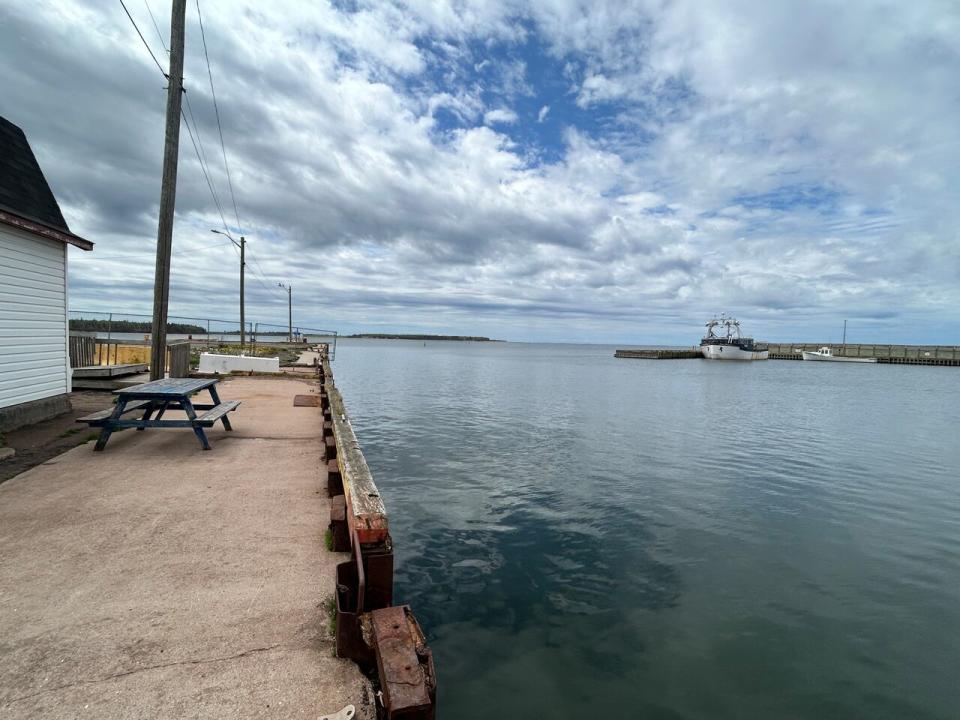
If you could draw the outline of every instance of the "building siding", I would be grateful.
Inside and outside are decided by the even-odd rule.
[[[0,225],[0,408],[49,397],[68,392],[70,371],[67,350],[67,317],[66,246],[61,242],[38,237],[14,228]]]

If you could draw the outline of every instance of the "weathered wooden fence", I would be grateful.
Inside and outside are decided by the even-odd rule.
[[[75,369],[83,367],[141,363],[148,364],[150,360],[150,346],[144,341],[105,339],[72,333],[69,337],[69,348],[70,366]],[[169,342],[167,349],[167,361],[166,366],[169,376],[176,378],[188,377],[190,372],[191,344],[189,340]]]
[[[94,364],[95,338],[91,336],[87,336],[71,334],[69,337],[69,350],[70,366],[74,368],[90,366]]]

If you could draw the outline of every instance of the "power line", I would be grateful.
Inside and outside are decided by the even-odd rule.
[[[119,0],[127,16],[134,27],[141,40],[160,71],[165,77],[169,77],[157,59],[153,52],[126,6],[123,0]]]
[[[242,227],[239,216],[226,154],[217,100],[215,93],[214,86],[202,19],[199,0],[196,0],[196,4],[205,58],[207,66],[212,98],[214,106],[224,163],[228,182],[228,186],[235,212],[238,230],[243,234]]]
[[[188,93],[183,93],[187,102],[187,107],[190,118],[196,131],[197,141],[199,146],[200,156],[202,156],[201,165],[207,175],[210,176],[209,161],[206,155],[205,148],[202,142],[202,137],[200,133],[199,125],[192,110],[192,106]],[[215,203],[221,207],[218,197],[211,185],[211,193],[213,194]]]
[[[189,135],[203,175],[225,230],[229,233],[229,227],[226,222],[221,203],[216,193],[211,178],[199,126],[192,109],[189,97],[184,87],[184,95],[190,120],[181,107],[180,113]],[[237,223],[237,228],[242,232],[225,149],[218,106],[216,99],[212,75],[202,22],[199,0],[196,0],[198,14],[203,40],[204,51],[222,151],[229,189]],[[170,78],[162,67],[129,11],[124,0],[119,0],[129,20],[134,27],[144,46],[165,78]],[[164,50],[168,52],[158,25],[147,0],[143,0]],[[260,271],[261,278],[254,274],[254,278],[266,289],[275,292],[275,288],[270,287],[265,281],[265,275],[257,260],[253,259]],[[231,241],[235,252],[239,252]],[[192,128],[190,119],[194,123]]]
[[[262,270],[262,266],[261,266],[256,258],[252,256],[252,258],[261,278],[265,281],[269,282],[266,277],[266,273]],[[271,285],[271,289],[277,294],[279,295],[275,288],[275,286]]]
[[[276,286],[270,285],[266,277],[266,273],[262,270],[262,267],[256,257],[252,255],[248,247],[247,252],[248,256],[253,262],[259,272],[259,278],[255,271],[253,275],[256,280],[266,289],[278,297],[283,294],[276,291]]]
[[[154,248],[148,248],[143,250],[138,251],[114,253],[110,255],[104,256],[97,255],[96,257],[89,254],[77,255],[78,259],[122,260],[127,259],[138,258],[154,252]],[[228,241],[227,241],[196,247],[177,249],[172,253],[179,257],[228,245],[233,245]]]
[[[274,293],[276,298],[280,295],[276,295],[276,291],[274,287],[269,286],[262,281],[257,275],[253,275],[254,279],[265,289]]]
[[[194,134],[186,115],[181,108],[181,115],[186,126],[203,174],[216,206],[225,230],[229,231],[220,203],[213,188],[211,180],[204,165],[195,139]],[[199,128],[196,130],[199,132]]]
[[[181,107],[181,116],[189,134],[203,174],[225,229],[229,230],[219,200],[216,194],[206,166],[205,160],[200,151],[188,118]],[[153,59],[161,73],[169,79],[143,35],[126,6],[124,0],[119,1],[148,52]],[[192,108],[185,87],[184,94],[187,99],[187,106],[191,116],[193,116]],[[199,138],[199,126],[194,119],[197,134]],[[154,20],[155,26],[159,35],[159,28]],[[147,4],[148,12],[150,9]],[[202,145],[202,138],[200,144]]]
[[[164,42],[163,36],[160,30],[155,18],[153,14],[150,6],[148,0],[144,0],[144,3],[148,11],[149,15],[157,33],[158,37],[165,52],[170,53],[166,46]]]
[[[190,248],[190,251],[193,252],[201,251],[219,247],[228,246],[226,245],[234,246],[230,240],[216,243],[202,246],[197,248]]]

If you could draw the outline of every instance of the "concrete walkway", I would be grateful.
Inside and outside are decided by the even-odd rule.
[[[334,565],[345,557],[326,551],[323,537],[329,517],[321,452],[321,417],[318,407],[293,407],[293,395],[316,392],[310,383],[295,379],[237,378],[221,383],[220,397],[244,401],[231,418],[235,432],[208,430],[212,450],[204,453],[189,429],[115,433],[103,453],[93,453],[93,442],[75,448],[0,485],[0,718],[317,718],[354,703],[359,718],[373,718],[371,686],[352,663],[334,658],[326,602],[334,593]]]
[[[300,365],[316,366],[319,362],[320,358],[320,352],[316,350],[307,350],[302,352],[301,352],[295,364]]]

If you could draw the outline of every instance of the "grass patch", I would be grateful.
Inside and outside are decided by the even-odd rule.
[[[87,443],[98,439],[100,434],[99,432],[90,432],[82,442]]]
[[[85,428],[75,427],[74,428],[70,428],[61,433],[59,437],[62,438],[67,438],[80,432]]]
[[[336,611],[336,601],[334,596],[332,596],[327,599],[325,603],[328,616],[328,630],[331,637],[335,637],[336,635],[337,624]]]
[[[328,551],[333,551],[333,537],[332,532],[329,528],[325,531],[324,540],[324,544]]]

